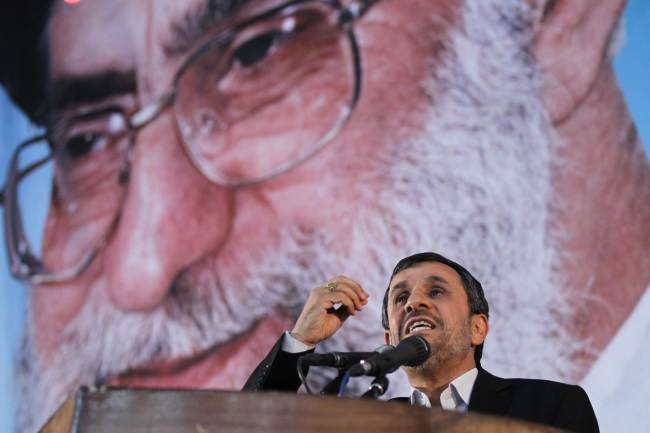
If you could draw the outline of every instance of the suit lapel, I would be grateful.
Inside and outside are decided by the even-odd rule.
[[[511,386],[508,380],[496,377],[479,367],[479,372],[470,397],[469,410],[484,413],[498,415],[503,415],[507,414],[512,400]]]

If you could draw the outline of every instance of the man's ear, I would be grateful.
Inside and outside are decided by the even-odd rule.
[[[611,67],[610,46],[613,34],[617,28],[626,0],[528,0],[538,10],[539,22],[537,23],[533,49],[533,54],[542,72],[544,101],[551,114],[553,122],[557,124],[569,117],[574,110],[579,107],[589,93],[603,67]]]
[[[391,344],[390,341],[390,333],[386,330],[384,330],[384,341],[386,345]]]
[[[473,314],[471,318],[471,342],[472,346],[477,346],[483,343],[489,331],[489,322],[487,316],[483,314]]]

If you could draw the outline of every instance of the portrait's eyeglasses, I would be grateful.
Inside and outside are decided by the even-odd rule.
[[[148,105],[131,114],[113,107],[76,115],[49,127],[46,134],[29,139],[16,149],[0,199],[4,208],[5,235],[11,272],[16,278],[38,284],[64,281],[78,276],[105,245],[117,225],[126,194],[136,133],[168,107],[173,106],[176,125],[186,153],[200,172],[214,183],[229,187],[242,187],[265,181],[297,166],[320,150],[338,134],[350,117],[361,92],[361,61],[353,25],[377,0],[359,0],[343,5],[337,0],[294,0],[256,15],[222,31],[192,53],[178,70],[169,89]],[[48,165],[53,177],[49,223],[32,243],[26,236],[21,206],[33,204],[25,200],[25,185]],[[62,245],[55,254],[44,256],[31,246],[40,243]]]

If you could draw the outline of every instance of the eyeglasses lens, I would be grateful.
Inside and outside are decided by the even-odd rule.
[[[86,116],[79,116],[52,129],[50,141],[54,158],[54,180],[47,226],[43,226],[32,245],[47,245],[46,251],[55,251],[58,253],[42,256],[39,247],[34,251],[49,272],[55,274],[71,272],[78,268],[101,247],[120,211],[126,192],[126,184],[121,180],[120,171],[126,164],[130,143],[126,118],[120,111],[106,110]],[[51,197],[43,197],[46,202]]]
[[[333,18],[332,9],[317,3],[308,7],[297,8],[246,27],[227,41],[210,46],[178,80],[175,108],[180,131],[191,157],[204,175],[216,182],[230,185],[259,180],[291,167],[318,150],[329,133],[347,115],[354,93],[354,71],[350,43]]]

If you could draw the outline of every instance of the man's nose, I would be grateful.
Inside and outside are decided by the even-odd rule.
[[[407,313],[409,313],[420,310],[426,310],[431,309],[433,304],[432,300],[425,291],[415,289],[410,295],[407,301],[404,306]]]
[[[133,311],[151,310],[163,303],[174,280],[183,269],[212,252],[217,251],[227,236],[232,217],[232,192],[209,181],[192,165],[175,134],[173,118],[168,112],[138,132],[136,139],[126,197],[122,209],[118,226],[105,251],[104,271],[111,301],[120,308]]]

